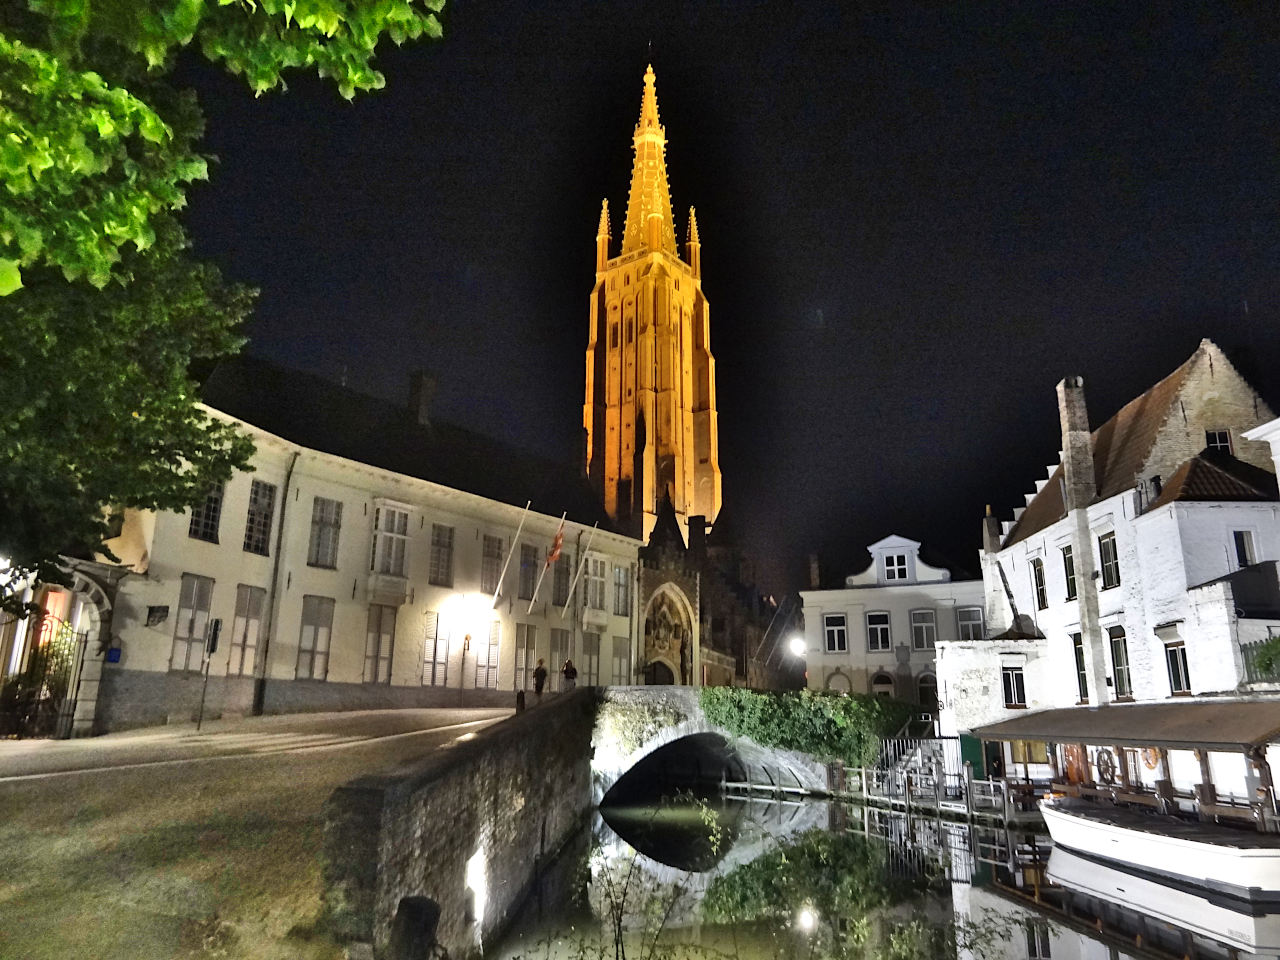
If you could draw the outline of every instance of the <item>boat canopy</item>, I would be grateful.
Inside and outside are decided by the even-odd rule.
[[[974,729],[971,734],[978,739],[995,741],[1032,740],[1059,743],[1081,743],[1191,750],[1238,751],[1280,740],[1280,700],[1225,700],[1220,702],[1209,701],[1112,704],[1096,707],[1075,707],[1038,711]]]

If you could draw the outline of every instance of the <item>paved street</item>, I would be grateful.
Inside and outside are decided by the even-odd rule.
[[[362,773],[398,765],[451,744],[510,713],[505,710],[432,709],[256,718],[206,724],[200,734],[189,724],[77,741],[0,741],[0,959],[77,956],[100,958],[228,957],[338,958],[342,952],[314,927],[319,912],[321,807],[333,788]]]

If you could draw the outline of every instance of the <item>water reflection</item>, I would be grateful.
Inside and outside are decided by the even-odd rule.
[[[842,805],[687,796],[652,806],[605,809],[545,874],[536,894],[492,957],[660,960],[666,958],[722,957],[875,960],[1077,960],[1183,958],[1280,960],[1280,906],[1261,907],[1143,877],[1051,847],[1044,836]]]

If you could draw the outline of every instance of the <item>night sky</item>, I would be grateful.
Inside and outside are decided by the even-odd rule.
[[[726,520],[759,557],[770,589],[801,586],[809,551],[821,554],[825,576],[840,577],[865,564],[864,544],[900,532],[974,569],[985,502],[1006,516],[1058,455],[1054,384],[1066,374],[1083,374],[1094,425],[1185,360],[1203,336],[1213,337],[1275,407],[1280,305],[1280,54],[1274,10],[1231,14],[1218,5],[950,4],[514,3],[449,0],[443,41],[386,49],[379,59],[388,87],[346,104],[328,83],[299,74],[286,92],[254,98],[241,82],[193,59],[178,74],[197,88],[209,122],[204,146],[220,160],[192,195],[188,220],[200,253],[262,292],[248,350],[393,400],[405,398],[412,368],[438,375],[437,416],[566,459],[580,443],[583,365],[600,199],[609,197],[618,252],[645,63],[654,65],[679,237],[690,205],[697,207],[717,375]]]

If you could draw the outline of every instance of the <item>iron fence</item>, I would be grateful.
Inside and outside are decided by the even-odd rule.
[[[45,615],[32,625],[20,669],[0,684],[0,737],[34,738],[43,737],[63,738],[70,735],[88,633],[77,633],[67,622]]]

